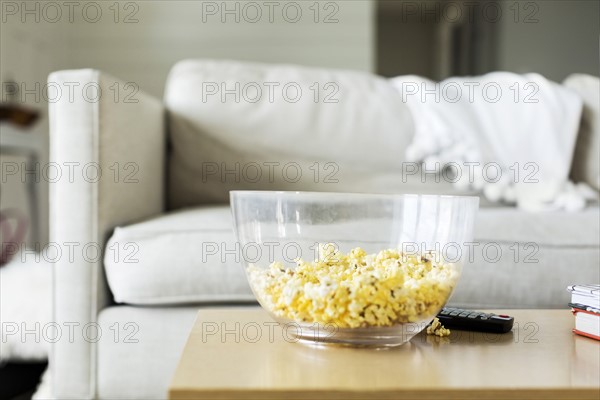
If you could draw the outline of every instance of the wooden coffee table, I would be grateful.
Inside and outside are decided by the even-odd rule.
[[[169,389],[170,399],[403,399],[408,398],[431,399],[600,399],[600,342],[574,335],[571,330],[575,321],[569,310],[510,310],[516,321],[513,331],[502,335],[455,331],[447,338],[430,337],[423,332],[404,345],[390,350],[380,350],[328,347],[311,347],[294,341],[283,326],[276,324],[261,308],[213,308],[200,310]]]

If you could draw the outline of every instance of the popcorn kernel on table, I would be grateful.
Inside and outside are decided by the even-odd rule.
[[[426,333],[429,335],[433,335],[441,337],[449,336],[451,333],[451,331],[443,326],[437,317],[435,317],[430,326],[427,327]]]
[[[407,255],[393,249],[383,250],[376,254],[368,254],[361,248],[352,249],[348,254],[341,254],[332,244],[320,245],[319,258],[312,263],[298,259],[296,270],[286,269],[282,263],[274,262],[266,269],[250,265],[248,272],[251,283],[262,304],[277,316],[296,321],[311,323],[334,324],[341,328],[352,328],[374,326],[391,326],[399,323],[414,322],[433,316],[444,304],[456,283],[457,272],[452,264],[437,260],[431,256]]]

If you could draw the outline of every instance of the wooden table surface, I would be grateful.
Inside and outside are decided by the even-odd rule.
[[[431,337],[422,332],[406,344],[394,349],[384,350],[308,346],[294,341],[281,325],[276,325],[266,312],[257,307],[213,308],[200,310],[169,389],[170,399],[403,399],[408,398],[433,399],[600,399],[600,342],[572,334],[574,319],[569,310],[509,310],[509,314],[515,317],[515,328],[507,334],[485,334],[454,330],[448,338]]]

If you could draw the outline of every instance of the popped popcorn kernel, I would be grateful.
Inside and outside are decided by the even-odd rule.
[[[451,331],[443,326],[437,317],[435,317],[430,326],[427,327],[426,333],[429,335],[433,335],[441,337],[449,336],[451,333]]]
[[[434,316],[444,304],[453,289],[458,277],[454,264],[446,263],[429,253],[425,256],[405,254],[394,249],[383,250],[376,254],[368,254],[361,248],[354,248],[347,254],[343,254],[332,244],[319,245],[319,258],[313,262],[297,260],[295,270],[287,269],[281,262],[275,262],[265,269],[252,265],[247,269],[250,282],[262,305],[278,316],[299,322],[333,324],[340,328],[353,328],[377,326],[392,326],[399,323],[414,322]]]

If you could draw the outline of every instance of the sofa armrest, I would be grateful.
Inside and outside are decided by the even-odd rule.
[[[94,339],[97,313],[109,302],[102,266],[104,245],[113,228],[160,213],[164,210],[165,131],[163,106],[160,101],[137,90],[137,85],[120,81],[96,70],[85,69],[55,72],[49,76],[50,155],[48,179],[50,184],[50,244],[62,250],[54,265],[54,290],[53,321],[61,327],[62,337],[51,346],[50,363],[53,390],[56,398],[95,398],[96,365]],[[110,333],[107,327],[100,327],[105,335]]]

